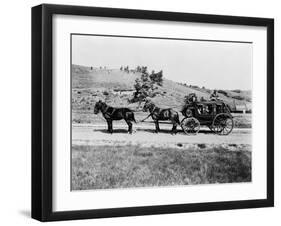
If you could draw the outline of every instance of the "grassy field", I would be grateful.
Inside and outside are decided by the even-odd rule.
[[[234,121],[234,128],[252,128],[252,114],[243,114],[235,113],[231,115],[235,116],[234,117],[233,119]]]
[[[250,146],[247,146],[241,150],[230,151],[224,146],[219,145],[212,148],[206,148],[206,144],[200,144],[187,148],[171,148],[169,149],[152,147],[128,146],[82,146],[74,145],[72,148],[72,190],[100,189],[157,186],[187,185],[198,184],[226,183],[241,182],[251,182],[251,157]]]

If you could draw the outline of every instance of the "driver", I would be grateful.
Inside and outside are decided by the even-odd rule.
[[[210,96],[210,100],[217,100],[219,97],[217,93],[217,90],[214,90],[212,94]]]

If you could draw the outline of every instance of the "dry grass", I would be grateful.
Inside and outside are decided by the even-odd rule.
[[[234,127],[237,128],[252,128],[252,114],[233,114],[234,118],[234,124],[235,122]]]
[[[236,182],[251,182],[251,153],[247,147],[243,150],[231,151],[219,145],[214,148],[206,148],[206,146],[199,144],[197,148],[192,148],[186,149],[182,148],[166,149],[153,147],[127,146],[73,146],[72,153],[72,190],[98,189],[119,188],[155,186],[187,185],[192,184],[231,183]]]

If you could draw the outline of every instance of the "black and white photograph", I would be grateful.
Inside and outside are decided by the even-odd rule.
[[[212,15],[178,8],[153,8],[151,0],[147,9],[127,8],[119,4],[117,8],[44,4],[32,7],[32,88],[32,104],[31,207],[31,218],[41,221],[79,220],[85,219],[138,216],[270,207],[274,205],[274,19],[270,17],[256,17],[252,14],[221,13],[215,9]],[[184,221],[199,223],[197,214],[190,214]],[[248,224],[257,216],[261,216],[256,209],[251,216],[247,210]],[[223,222],[229,222],[230,214],[223,217],[211,214],[216,222],[217,217]],[[149,224],[163,224],[157,219],[153,222]],[[171,219],[167,224],[178,222]],[[18,68],[14,61],[12,68]],[[269,214],[264,219],[272,219]],[[177,214],[174,218],[183,219]],[[10,127],[14,133],[16,127]],[[10,167],[5,167],[8,174]]]
[[[244,41],[188,39],[159,37],[146,37],[72,33],[70,37],[71,60],[71,148],[70,152],[71,158],[71,190],[123,189],[154,188],[166,186],[218,186],[229,183],[252,183],[252,107],[253,43]]]

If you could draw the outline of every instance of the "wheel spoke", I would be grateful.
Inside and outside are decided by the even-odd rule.
[[[182,128],[185,133],[189,135],[190,134],[197,134],[200,129],[200,123],[196,118],[192,118],[192,117],[190,118],[186,118],[182,120],[181,125]]]
[[[228,127],[224,127],[223,129],[223,133],[224,131],[226,132],[222,134],[227,134],[228,133],[227,128]]]
[[[227,135],[232,131],[233,127],[233,120],[228,114],[222,113],[216,116],[211,127],[208,127],[217,134],[226,135]]]

